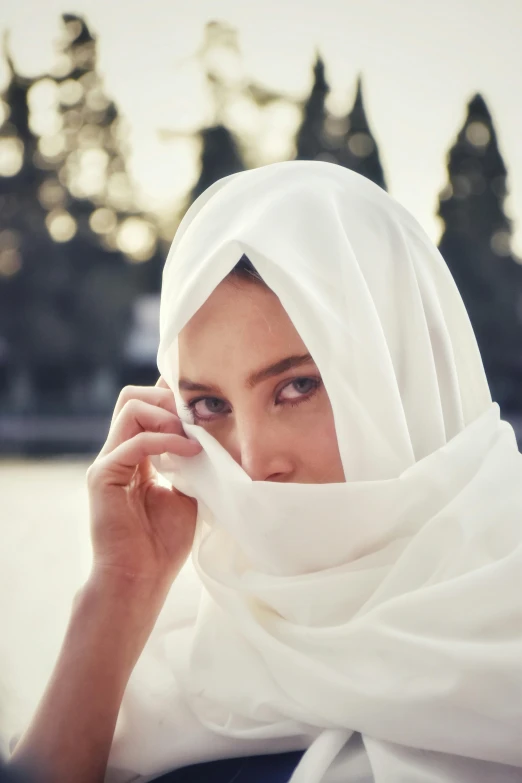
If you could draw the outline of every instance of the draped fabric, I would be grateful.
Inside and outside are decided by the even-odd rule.
[[[164,455],[155,462],[163,477],[198,501],[198,520],[192,560],[175,585],[126,691],[110,761],[111,767],[146,776],[209,759],[306,749],[291,782],[352,781],[449,783],[522,780],[522,460],[512,431],[491,399],[476,341],[459,293],[440,254],[411,215],[377,186],[355,173],[330,163],[301,161],[276,164],[227,177],[209,188],[189,209],[177,233],[165,266],[162,292],[158,365],[179,403],[177,338],[182,328],[245,253],[280,300],[318,366],[331,403],[346,483],[313,485],[253,481],[203,427],[184,421],[186,435],[201,442],[203,453],[189,459]]]

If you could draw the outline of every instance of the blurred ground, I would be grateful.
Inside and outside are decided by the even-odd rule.
[[[49,675],[66,626],[74,593],[84,579],[90,560],[87,494],[85,484],[85,471],[92,460],[68,458],[42,461],[0,461],[0,737],[5,742],[5,728],[24,722],[31,713]]]

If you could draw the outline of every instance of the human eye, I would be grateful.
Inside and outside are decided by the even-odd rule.
[[[211,421],[217,416],[228,412],[225,401],[215,397],[205,397],[192,400],[184,405],[185,409],[191,414],[195,423]]]
[[[285,384],[280,390],[277,396],[276,404],[285,404],[296,405],[309,399],[317,392],[321,385],[321,380],[317,378],[305,377],[294,378],[290,383]]]

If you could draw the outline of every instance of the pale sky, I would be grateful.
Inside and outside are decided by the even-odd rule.
[[[130,171],[139,186],[142,206],[164,211],[174,204],[195,179],[194,151],[183,140],[166,142],[158,138],[158,128],[189,131],[208,121],[208,102],[191,57],[201,44],[205,22],[220,19],[238,28],[247,74],[260,83],[303,98],[311,87],[311,68],[317,47],[323,53],[332,90],[332,106],[339,110],[351,106],[358,71],[363,74],[366,108],[371,126],[378,142],[390,193],[413,213],[436,242],[440,235],[440,222],[434,217],[438,193],[446,183],[446,155],[464,121],[466,102],[477,92],[482,92],[493,116],[501,151],[508,169],[510,195],[506,211],[515,221],[515,250],[522,258],[522,0],[360,0],[222,0],[218,4],[209,0],[120,0],[15,0],[2,0],[0,26],[10,28],[13,54],[20,70],[33,74],[51,67],[54,58],[53,45],[59,30],[60,12],[82,13],[98,38],[99,67],[105,78],[105,89],[130,123]],[[285,149],[285,139],[272,147],[273,157]]]

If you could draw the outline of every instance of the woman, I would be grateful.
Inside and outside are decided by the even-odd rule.
[[[15,750],[12,764],[38,772],[42,780],[88,782],[107,780],[151,779],[177,769],[168,780],[406,783],[477,783],[522,781],[522,463],[513,432],[492,403],[470,322],[443,259],[411,216],[379,188],[352,172],[328,163],[290,162],[233,175],[213,185],[191,206],[178,231],[165,267],[160,320],[159,385],[122,391],[105,446],[89,471],[94,563],[90,578],[78,596],[55,673],[32,724]],[[192,547],[193,566],[180,571]],[[168,482],[158,480],[153,463]]]

